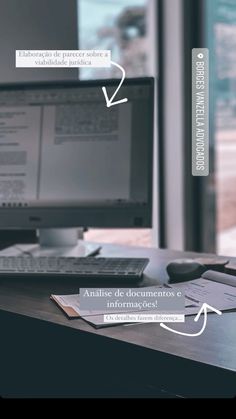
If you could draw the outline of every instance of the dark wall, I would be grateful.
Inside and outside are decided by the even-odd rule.
[[[77,22],[77,0],[20,0],[0,0],[0,82],[54,79],[66,79],[77,78],[77,69],[27,69],[15,68],[15,49],[78,49]]]
[[[77,0],[0,0],[0,83],[5,82],[42,80],[49,80],[76,79],[78,75],[77,69],[31,69],[15,68],[15,49],[78,49],[77,12]],[[10,231],[6,230],[0,232],[0,248],[1,248],[16,242],[32,242],[36,240],[35,231]]]

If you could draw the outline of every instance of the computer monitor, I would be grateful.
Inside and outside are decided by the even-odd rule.
[[[129,102],[107,107],[102,89],[105,84],[110,98],[120,82],[116,79],[108,80],[18,83],[0,85],[0,229],[36,229],[41,231],[42,243],[48,240],[47,245],[55,241],[48,233],[56,229],[80,227],[98,227],[137,228],[152,227],[152,178],[153,156],[153,113],[154,79],[149,77],[143,78],[126,79],[114,101],[127,97]],[[63,229],[64,244],[70,244],[71,236],[66,238]],[[60,229],[55,236],[59,243]]]

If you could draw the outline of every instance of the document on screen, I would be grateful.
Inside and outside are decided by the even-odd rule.
[[[37,195],[37,187],[39,158],[40,132],[41,108],[38,106],[24,106],[20,107],[0,107],[0,202],[23,202],[29,199],[36,199]]]

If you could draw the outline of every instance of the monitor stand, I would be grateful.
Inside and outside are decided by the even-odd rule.
[[[18,256],[23,255],[27,256],[28,255],[35,257],[49,256],[80,257],[94,256],[95,254],[99,253],[101,246],[91,243],[85,243],[83,240],[83,233],[82,229],[74,228],[69,228],[65,229],[42,229],[38,230],[38,238],[39,244],[18,244],[10,247],[1,252],[7,255]]]

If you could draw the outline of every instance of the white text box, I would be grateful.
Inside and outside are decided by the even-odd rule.
[[[16,50],[15,57],[15,66],[18,68],[73,68],[86,67],[84,68],[93,67],[111,67],[111,50]]]

